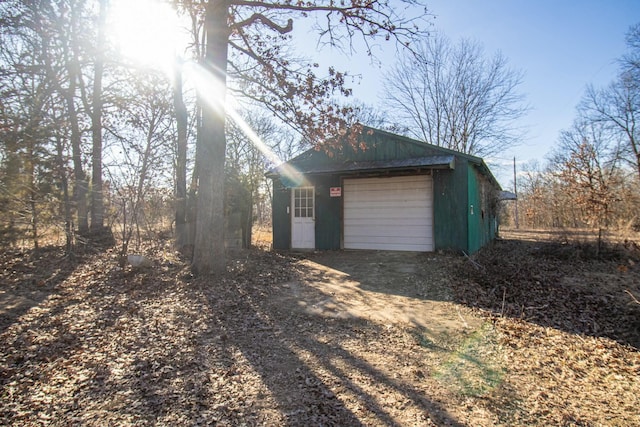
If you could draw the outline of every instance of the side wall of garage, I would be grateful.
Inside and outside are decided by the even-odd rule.
[[[434,236],[435,250],[452,250],[457,251],[468,250],[468,229],[467,216],[469,207],[467,185],[469,161],[456,155],[454,170],[433,170],[434,194]]]
[[[468,212],[469,235],[468,244],[468,251],[472,253],[477,251],[481,248],[489,243],[495,238],[496,232],[496,201],[492,200],[495,196],[495,191],[487,178],[478,171],[476,167],[469,165],[468,182],[469,204],[475,208]]]

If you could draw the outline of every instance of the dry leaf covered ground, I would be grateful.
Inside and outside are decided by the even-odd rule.
[[[640,425],[640,365],[638,331],[639,309],[626,291],[638,296],[640,274],[635,263],[640,261],[632,246],[593,257],[584,248],[504,240],[469,260],[456,255],[336,252],[300,254],[281,254],[257,250],[238,254],[230,261],[228,274],[218,279],[191,277],[187,266],[166,246],[148,252],[153,268],[121,270],[113,253],[88,253],[72,261],[53,248],[36,255],[5,250],[0,280],[0,424],[13,425],[460,425]]]

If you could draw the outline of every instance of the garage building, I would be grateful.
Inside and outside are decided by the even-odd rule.
[[[273,181],[273,249],[306,249],[335,250],[339,249],[411,251],[424,252],[447,250],[474,252],[492,240],[497,233],[497,202],[501,188],[482,159],[365,126],[355,143],[332,144],[331,148],[311,149],[270,171],[268,175]]]

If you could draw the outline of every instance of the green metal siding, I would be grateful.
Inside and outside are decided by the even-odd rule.
[[[329,149],[310,150],[294,159],[291,164],[301,171],[307,171],[323,165],[350,162],[386,161],[406,159],[429,156],[443,155],[443,150],[450,154],[457,154],[448,150],[428,144],[422,143],[403,137],[391,134],[378,132],[369,135],[365,130],[361,138],[361,143],[358,147],[346,146],[339,150]]]
[[[322,250],[338,250],[341,246],[341,225],[342,197],[330,197],[330,187],[341,187],[340,177],[335,176],[324,176],[313,180],[316,195],[315,204],[316,209],[315,234],[316,248]]]
[[[468,202],[466,189],[467,185],[468,161],[456,157],[455,169],[451,170],[433,170],[434,190],[434,242],[436,250],[467,250],[467,210]]]
[[[289,249],[291,241],[291,215],[286,211],[290,204],[291,196],[290,189],[284,187],[279,178],[273,179],[272,217],[273,249]]]
[[[474,170],[470,164],[468,167],[468,194],[469,206],[467,214],[468,214],[468,252],[476,252],[482,245],[483,235],[482,203],[481,199],[479,183]]]
[[[491,186],[487,178],[480,173],[474,165],[469,165],[468,182],[469,206],[473,206],[473,210],[469,209],[468,218],[469,228],[468,241],[468,249],[470,253],[476,252],[495,238],[495,215],[491,206]]]

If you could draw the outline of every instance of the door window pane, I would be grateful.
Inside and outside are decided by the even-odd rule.
[[[314,199],[314,188],[295,188],[294,191],[294,217],[313,217]]]

